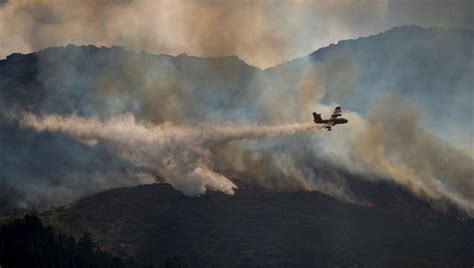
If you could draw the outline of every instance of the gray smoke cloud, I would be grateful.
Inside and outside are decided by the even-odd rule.
[[[375,105],[368,111],[369,117],[359,133],[350,139],[351,154],[357,159],[355,165],[361,167],[364,171],[393,180],[406,187],[414,194],[430,201],[436,206],[442,207],[446,205],[445,201],[455,204],[461,209],[468,212],[470,216],[474,216],[474,160],[466,154],[454,148],[447,143],[435,137],[424,128],[420,120],[421,112],[414,104],[390,94],[383,94],[377,100]]]
[[[131,50],[173,54],[186,53],[199,56],[215,56],[238,55],[251,64],[264,68],[280,63],[288,59],[308,54],[316,49],[344,39],[355,38],[383,31],[394,26],[414,24],[426,27],[438,26],[474,28],[473,3],[469,0],[453,0],[448,2],[441,0],[414,0],[410,1],[390,0],[371,0],[365,1],[355,0],[333,1],[329,0],[307,1],[244,1],[230,0],[218,1],[212,0],[198,1],[178,0],[174,1],[124,0],[117,1],[103,0],[68,1],[54,0],[12,0],[0,5],[0,34],[3,38],[0,53],[1,58],[13,52],[32,52],[52,46],[61,46],[69,44],[90,44],[101,46],[121,45]]]
[[[163,181],[188,194],[197,195],[210,189],[232,194],[237,184],[252,184],[273,190],[316,190],[348,202],[364,203],[352,195],[342,172],[347,170],[373,180],[392,180],[437,207],[453,204],[472,215],[472,158],[453,148],[448,142],[438,139],[425,125],[418,106],[405,101],[409,96],[378,97],[379,86],[372,91],[361,91],[359,81],[365,65],[370,63],[356,59],[353,50],[341,45],[319,53],[317,59],[309,57],[295,60],[263,71],[249,66],[235,57],[203,59],[185,56],[173,57],[131,53],[118,48],[108,49],[67,47],[43,51],[36,56],[38,83],[20,90],[9,79],[16,74],[8,72],[0,100],[8,107],[14,107],[11,96],[19,95],[20,105],[27,113],[18,112],[13,118],[19,119],[18,133],[0,132],[3,140],[13,141],[14,145],[1,144],[3,152],[0,159],[5,165],[2,175],[8,186],[5,191],[22,205],[44,202],[45,206],[63,204],[88,194],[111,188]],[[285,122],[311,122],[311,112],[318,111],[328,118],[334,107],[352,98],[368,99],[369,111],[353,110],[355,106],[343,105],[344,116],[350,124],[335,127],[333,132],[300,131],[311,127],[305,124],[289,125]],[[413,74],[418,69],[412,62],[403,60],[415,57],[399,49],[396,59],[402,59],[401,64],[384,59],[375,69],[403,70],[397,66],[412,66],[406,73]],[[421,87],[419,93],[427,106],[432,107],[441,100],[436,90],[424,95]],[[460,61],[455,61],[453,72],[468,71]],[[373,79],[386,81],[375,76],[362,78],[369,86]],[[419,44],[417,40],[405,49],[411,53]],[[469,80],[463,78],[459,88],[469,88]],[[388,83],[383,86],[404,88],[404,84]],[[445,40],[441,32],[434,29],[436,39]],[[460,59],[465,60],[465,50],[457,50]],[[416,83],[417,87],[427,83],[424,76]],[[397,29],[388,36],[397,37]],[[411,28],[407,32],[425,31]],[[463,41],[458,46],[469,48]],[[457,31],[448,36],[460,36]],[[402,77],[404,82],[413,80]]]
[[[137,122],[133,115],[118,116],[104,122],[94,118],[86,118],[75,116],[64,117],[57,115],[50,115],[39,118],[31,114],[27,114],[20,117],[16,116],[22,126],[33,128],[39,131],[46,131],[63,133],[71,135],[91,146],[95,146],[99,142],[105,143],[107,147],[120,157],[131,162],[143,170],[138,174],[134,174],[139,185],[144,176],[153,181],[163,180],[178,189],[189,195],[199,195],[209,189],[232,194],[237,186],[222,174],[213,171],[210,159],[210,148],[228,143],[234,140],[249,139],[255,139],[260,137],[281,135],[316,129],[315,124],[303,125],[299,124],[268,126],[249,126],[229,125],[225,126],[207,125],[193,128],[177,127],[167,124],[158,126]]]
[[[348,77],[356,77],[356,67],[350,53],[333,53],[319,63],[299,60],[297,64],[302,70],[276,70],[267,77],[260,70],[250,67],[234,57],[210,59],[141,55],[126,52],[122,49],[100,50],[92,48],[68,48],[38,52],[38,77],[47,81],[47,90],[30,90],[25,98],[20,98],[21,107],[28,107],[28,112],[47,123],[57,117],[57,125],[65,124],[72,128],[77,123],[78,130],[63,131],[58,127],[50,129],[25,125],[2,139],[13,141],[26,153],[17,153],[14,146],[3,146],[4,155],[0,159],[5,165],[4,173],[6,183],[25,195],[16,202],[23,207],[47,207],[66,203],[86,195],[110,188],[165,181],[188,194],[199,194],[210,188],[232,194],[235,181],[281,190],[320,190],[342,200],[358,202],[348,194],[341,179],[336,183],[323,180],[309,167],[302,169],[301,164],[292,155],[297,154],[301,159],[314,154],[310,150],[289,146],[281,147],[283,141],[275,142],[278,134],[313,128],[305,123],[293,125],[284,122],[307,122],[311,120],[312,104],[321,100],[328,90],[350,91],[356,81],[335,85],[329,73],[330,69],[338,69]],[[149,150],[150,145],[146,135],[130,134],[129,128],[141,133],[142,126],[167,129],[165,140],[178,133],[179,139],[171,139],[153,154]],[[110,139],[103,133],[80,133],[87,129],[104,129],[105,124],[110,131],[108,137],[114,137],[120,125],[130,137],[130,141],[119,133],[120,141]],[[17,93],[6,88],[3,94],[6,107],[17,107],[8,95]],[[100,61],[111,65],[87,63],[90,53],[98,53]],[[2,118],[8,133],[17,127],[8,118]],[[231,158],[240,151],[235,160],[243,165],[234,168],[234,163],[217,160]],[[291,135],[294,139],[307,140],[309,136],[297,133]],[[199,145],[192,144],[190,139],[202,141]],[[247,141],[259,137],[257,144]],[[156,160],[167,152],[171,155]],[[247,81],[240,86],[238,81],[243,79]],[[119,116],[128,112],[134,116]],[[199,136],[213,137],[210,141]],[[17,110],[18,116],[25,113]],[[85,70],[78,66],[89,66]],[[52,115],[43,119],[42,115]],[[198,128],[189,127],[198,124]],[[253,173],[255,177],[246,176]],[[271,124],[266,127],[262,123]]]
[[[285,190],[315,190],[327,193],[341,200],[357,202],[344,187],[344,181],[338,181],[336,176],[331,178],[332,182],[318,179],[300,163],[311,158],[311,154],[320,154],[329,160],[357,173],[364,174],[375,180],[381,179],[392,180],[405,187],[415,195],[428,201],[435,207],[442,209],[448,204],[453,204],[473,217],[474,207],[474,184],[471,179],[474,175],[473,159],[433,136],[423,128],[419,121],[420,111],[412,104],[394,95],[380,95],[366,120],[356,113],[348,112],[346,116],[350,121],[349,131],[339,132],[334,136],[310,135],[297,137],[304,143],[315,146],[308,150],[297,144],[290,150],[276,150],[271,145],[257,150],[251,150],[239,141],[293,134],[318,129],[314,124],[293,124],[266,126],[256,125],[224,125],[204,124],[193,127],[176,126],[171,123],[158,125],[137,121],[132,114],[117,116],[105,121],[95,118],[86,118],[75,115],[67,116],[54,115],[38,116],[21,112],[9,115],[19,121],[22,127],[31,128],[41,132],[45,131],[70,135],[89,146],[95,146],[99,143],[103,144],[116,155],[132,164],[139,172],[127,172],[126,175],[134,179],[134,184],[166,182],[188,195],[199,195],[211,190],[232,194],[237,187],[232,177],[245,177],[266,188]],[[273,176],[281,178],[281,182],[268,180]],[[310,139],[318,139],[320,143],[317,147]]]

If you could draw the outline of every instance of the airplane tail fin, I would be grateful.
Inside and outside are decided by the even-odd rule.
[[[313,116],[315,124],[316,123],[322,123],[322,121],[321,114],[320,114],[313,112]]]

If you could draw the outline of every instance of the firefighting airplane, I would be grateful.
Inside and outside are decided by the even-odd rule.
[[[345,124],[349,121],[348,120],[343,118],[337,118],[342,116],[342,111],[340,107],[339,106],[334,109],[334,110],[333,114],[332,114],[330,119],[322,119],[320,114],[313,112],[313,116],[315,124],[325,124],[325,128],[329,131],[332,131],[331,127],[338,124]]]

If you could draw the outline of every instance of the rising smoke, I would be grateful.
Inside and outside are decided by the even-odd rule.
[[[424,0],[403,1],[387,0],[371,0],[363,1],[355,0],[333,1],[329,0],[307,1],[265,1],[209,0],[199,1],[177,0],[173,1],[161,0],[94,0],[72,1],[50,0],[10,0],[0,5],[0,34],[3,38],[0,48],[0,58],[15,52],[32,52],[52,46],[63,46],[69,44],[92,44],[98,46],[122,45],[131,50],[173,54],[187,53],[191,55],[208,56],[238,55],[249,63],[263,68],[275,65],[291,58],[308,54],[315,49],[345,39],[368,35],[385,30],[394,26],[414,24],[428,27],[433,26],[456,27],[473,27],[472,0],[452,0],[449,4],[442,0],[433,0],[428,2]]]
[[[135,183],[166,182],[188,195],[200,195],[211,189],[233,195],[237,185],[223,173],[215,170],[215,166],[223,165],[228,169],[252,171],[246,175],[257,181],[264,176],[273,173],[266,168],[273,160],[283,175],[286,185],[282,187],[268,186],[265,181],[256,183],[266,187],[287,189],[292,184],[295,190],[317,190],[328,193],[342,200],[357,202],[342,188],[333,183],[317,183],[314,177],[295,166],[295,159],[306,159],[313,151],[302,150],[299,155],[271,151],[275,156],[270,159],[257,158],[257,165],[253,164],[252,156],[238,143],[231,147],[225,147],[235,141],[274,137],[319,129],[314,124],[292,124],[267,126],[255,125],[222,125],[204,124],[192,127],[175,126],[170,123],[159,125],[137,121],[132,114],[118,116],[106,121],[102,121],[96,118],[86,118],[75,115],[68,116],[52,115],[38,117],[32,114],[18,112],[9,116],[19,121],[21,127],[32,128],[40,132],[45,131],[70,135],[89,146],[96,146],[99,142],[122,159],[133,164],[138,172],[127,172],[128,176],[135,178]],[[474,170],[471,158],[437,139],[423,129],[418,122],[419,111],[414,106],[393,95],[382,95],[377,101],[377,105],[371,109],[369,118],[365,120],[354,114],[348,113],[348,117],[351,121],[350,131],[336,137],[337,140],[323,139],[322,154],[336,162],[358,173],[369,175],[376,179],[383,178],[393,180],[406,187],[413,193],[442,209],[448,201],[473,216],[474,185],[470,178],[474,177]],[[224,159],[216,161],[216,154]],[[239,162],[241,167],[234,166]]]
[[[42,82],[24,90],[5,88],[1,100],[7,108],[15,106],[10,97],[18,93],[20,106],[28,112],[16,112],[12,125],[16,130],[1,132],[5,154],[0,155],[0,162],[5,163],[1,175],[8,183],[1,190],[17,200],[19,205],[28,206],[35,202],[44,202],[45,206],[64,203],[92,193],[111,188],[163,181],[190,195],[198,195],[210,189],[232,194],[240,183],[257,185],[271,190],[317,190],[344,201],[359,202],[346,187],[346,179],[339,172],[339,167],[375,180],[392,180],[435,205],[454,204],[472,215],[472,159],[431,134],[422,123],[420,112],[410,103],[395,95],[381,97],[354,91],[358,84],[360,63],[355,61],[350,49],[334,48],[317,61],[305,57],[264,71],[251,67],[235,58],[200,59],[186,56],[172,57],[130,53],[115,49],[79,48],[70,47],[39,52],[37,60],[39,70],[35,76]],[[318,111],[328,116],[334,107],[348,98],[360,96],[373,100],[367,113],[352,111],[344,106],[344,115],[350,123],[329,133],[310,130],[312,126],[304,124],[286,124],[281,122],[311,122],[311,112]]]
[[[358,160],[355,165],[363,166],[364,171],[395,180],[398,183],[406,187],[415,194],[423,198],[431,201],[437,206],[446,206],[442,199],[446,199],[474,217],[474,164],[473,159],[463,152],[453,148],[424,129],[420,121],[421,112],[415,105],[404,100],[397,96],[386,94],[378,98],[376,104],[370,109],[367,123],[361,131],[351,139],[351,152]]]

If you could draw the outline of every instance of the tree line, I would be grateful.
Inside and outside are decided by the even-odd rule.
[[[125,259],[114,256],[108,252],[99,248],[92,240],[90,234],[84,234],[77,242],[73,237],[54,233],[52,228],[44,226],[39,218],[34,215],[25,215],[24,217],[5,224],[0,227],[0,267],[4,268],[27,267],[69,267],[73,268],[92,267],[109,267],[120,268],[153,267],[138,263],[133,258]]]

